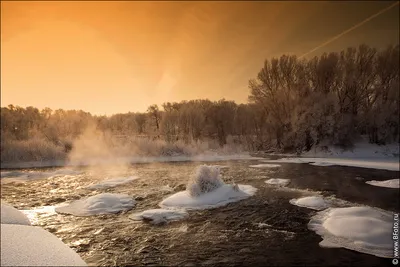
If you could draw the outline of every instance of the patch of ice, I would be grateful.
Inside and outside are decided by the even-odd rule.
[[[46,231],[39,227],[22,225],[1,224],[1,266],[87,266],[87,264],[81,259],[79,255],[61,241],[54,235]]]
[[[138,179],[138,177],[136,176],[131,176],[129,177],[121,178],[117,178],[105,180],[99,183],[90,185],[86,188],[91,189],[101,189],[114,187],[131,182],[132,181]]]
[[[325,240],[319,244],[324,247],[341,247],[356,251],[381,257],[389,258],[393,257],[393,214],[376,208],[368,207],[349,207],[345,208],[332,208],[319,212],[312,217],[308,225],[309,229],[314,231]]]
[[[28,217],[20,211],[12,206],[2,202],[1,205],[1,224],[10,224],[27,225],[31,225],[31,223]]]
[[[43,179],[64,176],[71,176],[80,174],[83,172],[67,168],[62,168],[64,169],[60,169],[53,171],[49,171],[45,172],[41,171],[30,171],[26,172],[20,171],[12,171],[2,172],[1,174],[2,182],[25,182],[30,180]]]
[[[180,220],[185,218],[189,215],[186,211],[182,210],[160,209],[149,209],[151,210],[142,211],[144,212],[134,214],[130,216],[130,219],[134,220],[145,221],[150,221],[150,223],[155,224],[160,224],[167,223],[170,221],[175,221]]]
[[[290,179],[273,178],[271,179],[269,179],[264,182],[267,184],[281,186],[285,186],[289,184],[290,183]]]
[[[103,193],[87,198],[74,201],[68,205],[60,207],[56,207],[56,212],[58,213],[71,214],[77,216],[88,216],[102,214],[112,213],[116,213],[120,211],[132,209],[136,203],[134,199],[128,195],[124,194],[119,194]]]
[[[294,205],[301,207],[309,208],[312,209],[317,210],[321,210],[325,209],[329,207],[329,205],[322,197],[318,196],[311,196],[307,197],[304,197],[296,199],[291,199],[289,202]]]
[[[274,164],[259,164],[255,165],[251,165],[248,167],[257,168],[277,168],[281,166],[282,165]]]
[[[374,186],[390,188],[400,188],[400,179],[391,179],[393,180],[378,181],[374,180],[370,181],[366,181],[366,183]]]

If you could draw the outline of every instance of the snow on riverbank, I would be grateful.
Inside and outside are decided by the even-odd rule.
[[[366,181],[366,183],[374,186],[390,188],[400,188],[400,180],[398,179],[391,179],[393,180],[378,181],[374,180],[370,181]]]
[[[115,213],[133,208],[137,202],[133,198],[125,194],[121,194],[103,193],[83,199],[77,200],[72,202],[68,205],[62,206],[55,209],[57,213],[70,214],[76,216],[89,216],[102,214]]]
[[[309,229],[314,231],[324,239],[320,243],[320,247],[336,248],[341,247],[381,257],[389,258],[393,257],[393,214],[376,208],[368,207],[349,207],[345,208],[331,208],[317,213],[310,221],[308,225]]]

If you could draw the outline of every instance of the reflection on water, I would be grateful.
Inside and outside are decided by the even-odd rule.
[[[398,212],[398,189],[373,187],[364,183],[369,180],[387,180],[397,178],[399,172],[335,166],[331,167],[319,167],[303,164],[280,163],[281,167],[264,169],[248,167],[260,163],[255,160],[217,162],[212,164],[223,165],[221,172],[224,181],[251,185],[259,189],[255,196],[217,209],[190,211],[187,219],[160,226],[143,223],[136,223],[129,219],[132,214],[149,209],[158,208],[158,203],[172,194],[184,189],[188,179],[200,162],[188,162],[141,164],[133,165],[125,171],[123,175],[139,177],[133,181],[110,188],[100,188],[90,189],[89,186],[104,179],[100,174],[83,168],[67,174],[61,169],[30,170],[22,170],[22,173],[33,172],[42,178],[25,181],[21,183],[9,182],[3,183],[7,178],[2,178],[1,195],[2,199],[24,212],[34,225],[40,226],[54,234],[80,254],[89,265],[113,266],[118,265],[192,266],[201,265],[234,266],[271,264],[276,265],[292,265],[302,263],[306,265],[347,265],[349,261],[356,265],[368,266],[386,264],[385,259],[342,249],[328,250],[319,247],[320,237],[306,228],[309,220],[315,212],[311,210],[294,206],[289,203],[290,199],[320,194],[335,202],[339,206],[346,206],[349,202],[369,205]],[[136,199],[137,203],[134,209],[122,213],[85,217],[57,214],[54,210],[56,206],[63,205],[72,201],[105,192],[127,194]],[[265,180],[273,178],[282,179],[291,179],[286,188],[266,184]],[[58,175],[47,175],[58,171]]]

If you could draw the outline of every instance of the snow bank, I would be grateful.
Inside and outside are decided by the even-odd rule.
[[[140,220],[149,221],[153,224],[160,224],[167,223],[170,221],[175,221],[183,219],[187,217],[188,215],[187,211],[181,210],[157,209],[149,209],[151,210],[142,211],[144,212],[134,214],[129,217],[130,219],[135,220],[142,221]]]
[[[102,214],[112,213],[116,213],[120,211],[132,209],[136,203],[129,195],[123,194],[119,194],[103,193],[83,199],[78,200],[71,203],[69,205],[58,207],[54,210],[59,213],[70,214],[77,216],[88,216]]]
[[[335,164],[327,162],[320,161],[322,162],[316,162],[310,163],[310,165],[319,166],[327,167],[330,166],[334,166]]]
[[[257,168],[277,168],[281,166],[282,165],[274,164],[259,164],[255,165],[251,165],[248,167]]]
[[[129,177],[121,178],[117,178],[105,180],[97,184],[93,184],[88,186],[87,188],[90,189],[99,189],[115,187],[120,185],[128,183],[134,180],[138,179],[138,177],[136,176],[131,176]]]
[[[296,199],[291,199],[289,202],[294,205],[301,207],[309,208],[312,209],[317,210],[321,210],[325,209],[329,207],[329,205],[322,197],[318,196],[311,196],[307,197],[304,197]]]
[[[271,178],[273,179],[269,179],[265,181],[265,183],[270,185],[285,186],[289,184],[290,183],[290,179],[285,179],[275,178]]]
[[[22,225],[1,224],[1,266],[87,266],[87,264],[81,259],[79,255],[61,241],[54,235],[38,227]]]
[[[238,201],[254,195],[257,189],[248,185],[235,185],[225,184],[219,176],[219,167],[202,165],[197,170],[194,176],[190,178],[186,190],[175,194],[162,201],[159,205],[163,208],[173,208],[196,209],[202,209],[213,208],[225,205],[229,203]]]
[[[392,238],[393,222],[393,214],[389,212],[374,208],[368,207],[350,207],[346,208],[331,208],[316,214],[310,221],[308,225],[309,229],[314,231],[324,239],[319,246],[328,247],[341,247],[356,251],[381,257],[393,258],[393,242]]]
[[[283,158],[276,160],[262,160],[262,162],[275,163],[314,163],[314,165],[323,166],[328,166],[335,165],[344,166],[357,167],[388,170],[395,171],[399,171],[399,163],[398,158],[390,159],[356,159],[334,158]]]
[[[27,225],[31,225],[29,218],[24,214],[20,211],[13,207],[7,204],[2,202],[1,205],[1,224],[10,224]]]
[[[338,147],[314,147],[309,151],[302,154],[303,157],[329,157],[352,158],[382,158],[380,159],[387,158],[399,157],[399,144],[397,143],[381,146],[374,144],[370,144],[367,140],[363,140],[354,144],[354,149],[344,150]]]
[[[390,188],[400,188],[400,180],[398,179],[391,179],[393,180],[378,181],[374,180],[370,181],[366,181],[366,183],[371,185],[376,186]]]

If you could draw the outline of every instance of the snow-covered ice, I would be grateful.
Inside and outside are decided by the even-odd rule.
[[[175,221],[183,219],[187,217],[188,213],[187,212],[183,210],[165,209],[152,209],[137,213],[136,213],[130,216],[130,219],[135,220],[142,221],[140,220],[150,221],[150,223],[155,224],[159,224],[166,223],[170,221]]]
[[[267,184],[281,186],[285,186],[289,184],[290,183],[290,179],[273,178],[271,179],[269,179],[264,182]]]
[[[329,207],[329,204],[325,201],[323,197],[319,196],[307,196],[309,197],[304,197],[296,199],[291,199],[289,202],[294,205],[301,207],[309,208],[312,209],[317,210],[321,210],[325,209]]]
[[[201,209],[205,209],[218,207],[247,198],[255,194],[257,189],[249,185],[239,185],[225,184],[219,175],[219,168],[212,166],[201,165],[203,166],[199,166],[194,176],[189,179],[189,182],[186,190],[177,193],[167,198],[160,203],[160,207],[165,208]]]
[[[319,166],[327,167],[330,166],[334,166],[335,164],[327,162],[320,161],[322,162],[316,162],[310,163],[310,165]]]
[[[367,158],[359,159],[334,158],[333,158],[281,158],[283,159],[271,160],[262,160],[262,162],[271,163],[315,163],[312,165],[325,166],[330,166],[335,165],[344,166],[357,167],[377,169],[389,170],[394,171],[399,171],[399,167],[400,165],[398,159],[378,159],[380,158],[375,159],[371,159]]]
[[[59,207],[55,209],[57,213],[71,214],[77,216],[88,216],[101,214],[114,213],[125,210],[129,210],[135,206],[136,202],[131,196],[124,194],[120,194],[104,193],[100,194],[86,198],[74,201],[68,205]]]
[[[1,224],[1,266],[87,266],[87,264],[81,259],[79,255],[66,245],[54,235],[46,231],[39,227],[22,225],[5,224]]]
[[[370,181],[366,181],[366,183],[374,186],[390,188],[400,188],[400,179],[390,179],[392,180],[378,181],[374,180]]]
[[[324,239],[319,245],[325,247],[341,247],[356,251],[373,255],[380,257],[393,257],[393,214],[376,208],[368,207],[347,207],[345,208],[332,208],[319,212],[312,217],[308,225],[309,229],[314,231]]]
[[[90,185],[86,188],[91,189],[99,189],[115,187],[120,185],[128,183],[134,180],[138,179],[138,177],[136,176],[129,176],[131,177],[126,177],[110,179],[101,181],[100,183]]]
[[[10,224],[27,225],[31,225],[29,218],[24,214],[23,213],[12,206],[7,204],[3,202],[1,202],[1,224]]]
[[[248,167],[257,168],[277,168],[281,166],[282,165],[274,164],[259,164],[255,165],[251,165]]]

